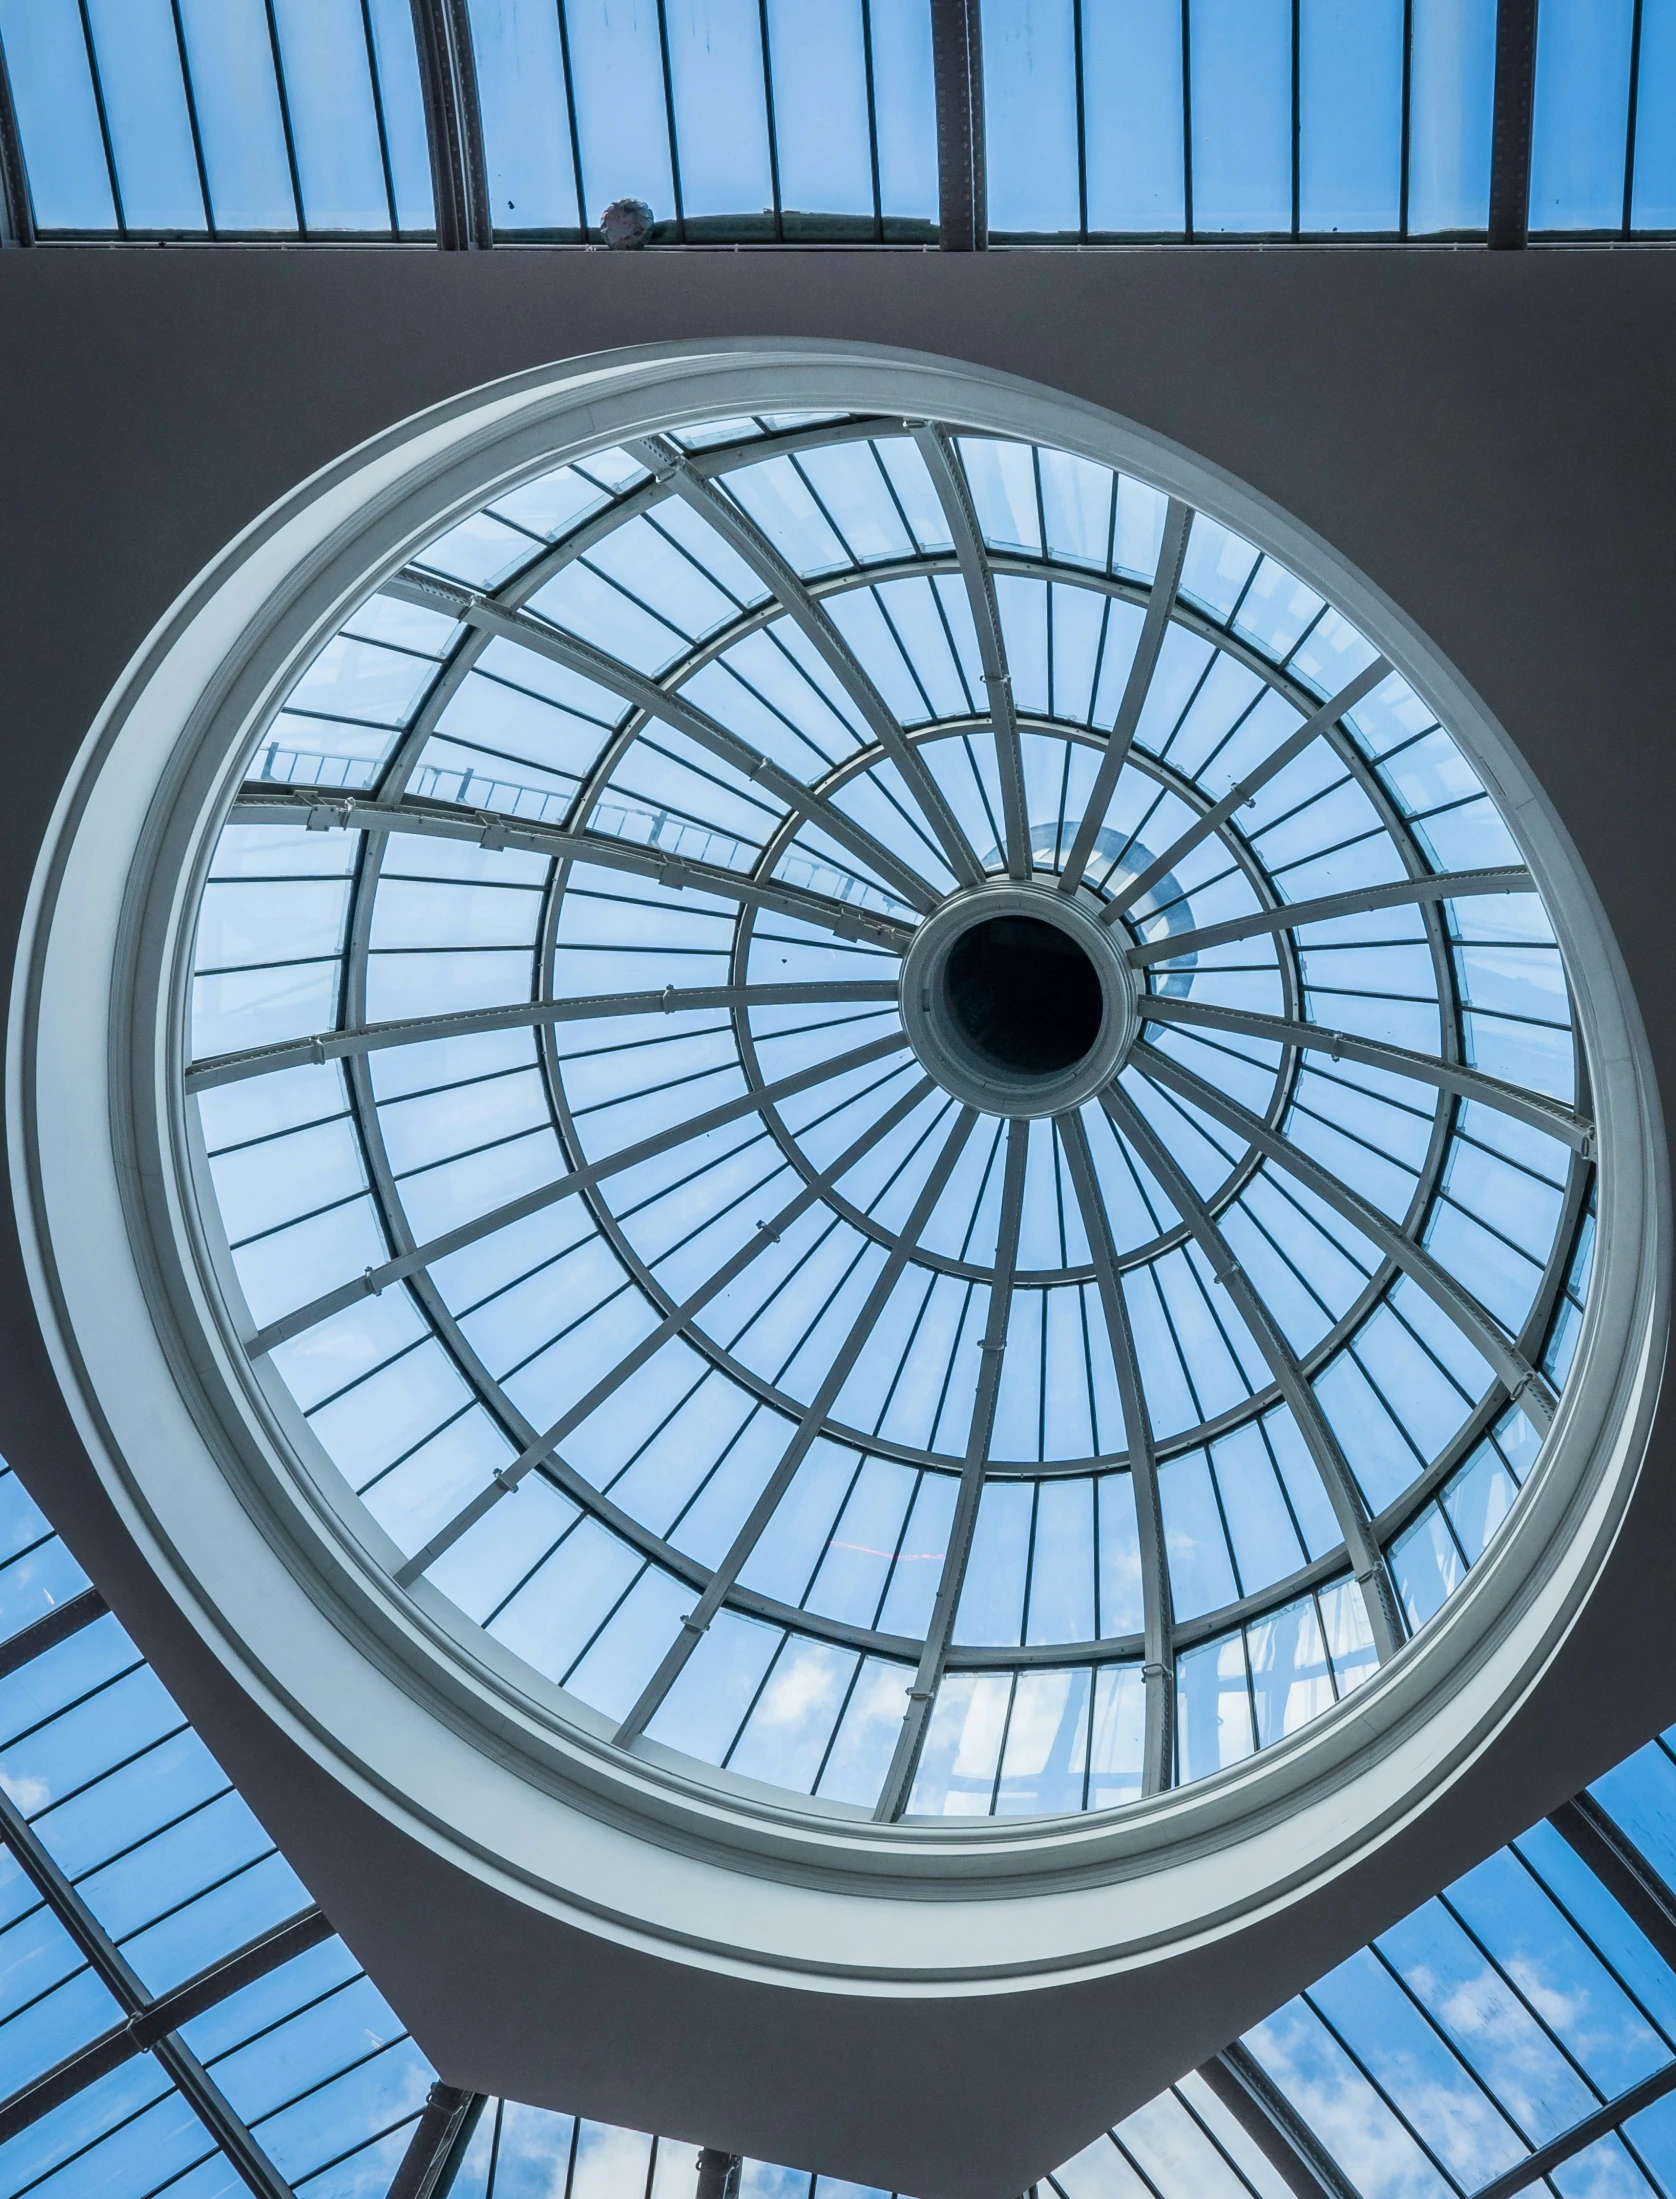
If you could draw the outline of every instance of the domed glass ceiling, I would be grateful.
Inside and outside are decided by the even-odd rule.
[[[1533,1467],[1574,1354],[1592,1253],[1589,1101],[1559,949],[1518,846],[1452,736],[1366,637],[1277,559],[1148,484],[1060,451],[901,420],[788,414],[722,421],[601,451],[518,487],[432,541],[322,648],[267,729],[218,845],[198,920],[188,1085],[256,1361],[268,1360],[376,1524],[375,1548],[637,1744],[880,1819],[1097,1810],[1230,1765],[1331,1708],[1432,1615],[1484,1550]]]

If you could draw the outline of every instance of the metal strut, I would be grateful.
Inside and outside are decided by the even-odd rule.
[[[939,175],[939,245],[945,251],[983,250],[988,244],[980,0],[931,0]]]
[[[484,249],[494,242],[475,63],[466,0],[411,0],[431,167],[437,243],[442,250]]]

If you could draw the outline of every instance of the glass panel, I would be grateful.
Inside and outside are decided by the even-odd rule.
[[[470,15],[494,229],[508,234],[574,231],[580,225],[569,133],[567,93],[558,9],[548,0],[471,0]],[[591,209],[596,221],[604,205]]]
[[[1413,0],[1410,73],[1409,232],[1414,235],[1485,230],[1488,219],[1496,9],[1495,0]]]
[[[73,0],[0,0],[0,37],[24,151],[35,221],[42,230],[107,230],[117,225],[86,44]]]
[[[990,228],[999,233],[1047,233],[1075,231],[1080,225],[1075,24],[1072,0],[991,0],[982,17],[988,211]]]
[[[1538,22],[1529,219],[1532,230],[1617,230],[1623,222],[1625,162],[1634,0],[1545,0]]]
[[[1292,228],[1292,12],[1287,0],[1194,0],[1191,16],[1193,225],[1197,231],[1278,232]]]

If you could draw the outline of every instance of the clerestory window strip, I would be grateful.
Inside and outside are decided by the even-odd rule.
[[[1668,0],[1549,0],[1544,13],[1485,0],[1175,0],[959,0],[932,24],[944,0],[854,0],[814,13],[787,0],[707,0],[696,16],[660,8],[615,19],[592,0],[421,0],[419,38],[409,0],[130,0],[7,0],[0,8],[0,150],[8,239],[432,239],[452,250],[507,243],[598,244],[606,205],[627,196],[650,207],[649,243],[910,248],[1206,242],[1484,242],[1661,239],[1676,233],[1676,27]]]

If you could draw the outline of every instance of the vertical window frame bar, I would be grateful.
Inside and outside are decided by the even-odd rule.
[[[1290,40],[1291,138],[1291,236],[1295,241],[1301,233],[1301,0],[1291,0]],[[1230,614],[1230,625],[1239,608],[1236,604],[1235,612]]]
[[[878,137],[878,123],[871,16],[871,0],[859,0],[862,31],[864,68],[866,88],[871,186],[872,190],[874,242],[882,243],[884,239],[881,173]]]
[[[666,0],[656,0],[656,10],[671,173],[676,241],[684,244],[687,240],[683,190],[681,180],[678,136],[673,89],[673,72],[667,24]]]
[[[359,0],[363,32],[389,222],[389,234],[394,240],[400,233],[393,172],[384,109],[383,93],[371,14],[371,0]]]
[[[588,241],[591,229],[585,192],[574,76],[571,55],[566,0],[554,0],[560,45],[561,64],[564,74],[567,125],[575,189],[579,235],[582,242]]]
[[[264,9],[268,27],[275,86],[278,100],[295,214],[296,233],[300,238],[308,236],[290,108],[274,0],[264,0]]]
[[[1184,238],[1190,242],[1196,239],[1193,192],[1192,44],[1190,0],[1180,0],[1181,22],[1181,80],[1183,135],[1184,203]]]
[[[95,105],[117,233],[120,237],[127,238],[129,231],[111,135],[106,101],[87,0],[77,0],[77,12]]]
[[[1626,240],[1633,234],[1633,201],[1639,113],[1639,79],[1644,11],[1644,0],[1634,0],[1632,24],[1625,152],[1623,206],[1621,234]]]
[[[28,247],[36,243],[36,228],[31,191],[3,43],[0,43],[0,247]]]
[[[179,0],[169,0],[183,92],[191,135],[207,235],[212,239],[218,235],[218,225],[211,193],[195,89]]]
[[[758,0],[759,33],[766,128],[769,159],[774,241],[783,243],[785,236],[772,66],[768,0]]]
[[[1409,237],[1410,171],[1412,147],[1412,94],[1413,0],[1403,0],[1401,83],[1399,197],[1398,234],[1405,242]]]

